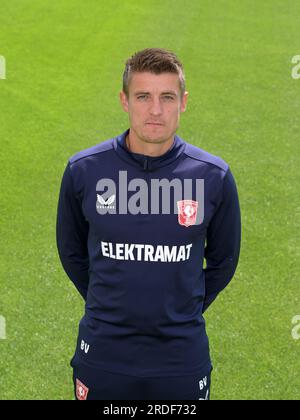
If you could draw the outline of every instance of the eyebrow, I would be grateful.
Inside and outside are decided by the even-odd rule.
[[[160,93],[162,94],[160,95],[166,95],[166,94],[170,95],[177,96],[177,93],[174,91],[165,91]],[[145,91],[138,91],[133,95],[137,96],[143,94],[145,94],[149,95],[152,93]]]

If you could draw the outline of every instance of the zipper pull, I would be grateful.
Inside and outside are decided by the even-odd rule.
[[[146,171],[148,168],[148,159],[149,158],[145,157],[144,162],[144,170]]]

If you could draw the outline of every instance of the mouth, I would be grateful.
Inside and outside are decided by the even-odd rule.
[[[150,123],[146,123],[146,125],[159,126],[163,126],[163,124],[161,123],[156,123],[148,122]]]

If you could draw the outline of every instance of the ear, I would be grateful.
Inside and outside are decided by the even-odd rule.
[[[123,91],[120,91],[120,99],[121,105],[122,107],[125,112],[128,112],[128,99],[126,95]]]
[[[186,110],[187,105],[187,101],[189,93],[188,91],[185,91],[183,97],[181,101],[180,107],[180,111],[183,112],[187,111]]]

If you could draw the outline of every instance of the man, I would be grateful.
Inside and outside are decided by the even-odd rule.
[[[174,53],[160,49],[147,49],[137,53],[127,60],[123,78],[123,89],[120,93],[121,106],[129,114],[130,128],[123,133],[98,145],[78,153],[69,160],[62,180],[57,217],[57,245],[63,267],[85,301],[85,314],[80,323],[76,350],[72,362],[76,399],[188,400],[209,399],[210,375],[212,369],[203,313],[233,277],[239,258],[241,230],[239,203],[234,179],[227,163],[203,150],[188,143],[175,134],[179,126],[180,114],[185,111],[188,97],[182,65]],[[204,257],[207,265],[203,270]]]

